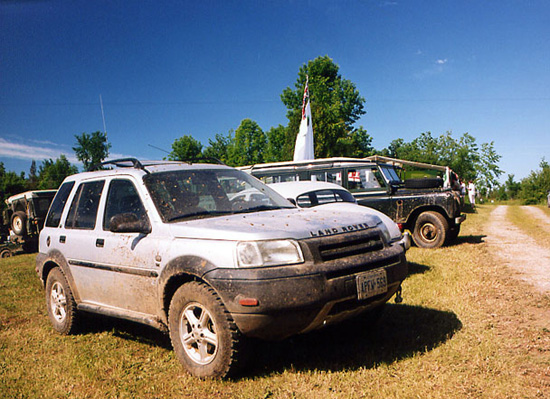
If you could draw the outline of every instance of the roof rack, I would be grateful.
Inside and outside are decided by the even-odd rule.
[[[148,175],[150,172],[146,168],[146,166],[149,166],[156,164],[172,163],[176,162],[183,162],[188,164],[199,163],[202,161],[207,161],[221,165],[227,165],[217,158],[209,157],[204,157],[185,159],[173,161],[160,161],[152,163],[146,162],[145,161],[145,165],[136,158],[130,157],[122,158],[105,161],[91,166],[87,171],[94,171],[102,169],[102,167],[111,165],[120,168],[132,168],[139,169],[145,171]]]
[[[127,158],[122,158],[105,161],[98,164],[93,165],[87,170],[90,171],[100,170],[103,166],[112,165],[116,167],[122,168],[127,167],[131,167],[142,170],[149,174],[151,172],[148,172],[140,161],[136,158],[129,157]]]
[[[196,163],[200,163],[200,161],[210,161],[211,163],[215,163],[221,165],[227,166],[225,163],[218,159],[213,157],[198,157],[196,158],[181,159],[177,160],[180,162],[184,162],[189,164]]]

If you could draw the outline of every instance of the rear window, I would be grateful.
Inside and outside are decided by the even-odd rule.
[[[74,186],[75,182],[67,182],[62,185],[58,191],[50,208],[45,225],[48,227],[58,227],[60,222],[62,213],[66,203],[68,197],[71,191]]]
[[[303,208],[307,208],[329,203],[340,202],[345,202],[356,203],[356,201],[352,195],[348,192],[344,190],[338,190],[326,189],[311,192],[303,194],[297,197],[297,205]]]

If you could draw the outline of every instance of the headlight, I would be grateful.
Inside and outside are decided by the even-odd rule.
[[[239,267],[256,267],[269,266],[284,265],[300,263],[304,261],[302,252],[298,243],[293,240],[271,240],[269,241],[243,241],[237,243],[237,259]]]
[[[386,242],[389,243],[393,240],[392,239],[390,232],[388,228],[384,222],[380,222],[377,227],[379,228],[382,233],[384,237]]]

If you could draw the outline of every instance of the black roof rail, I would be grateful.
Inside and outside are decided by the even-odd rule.
[[[98,164],[93,165],[87,170],[90,171],[100,170],[104,166],[112,165],[116,167],[122,168],[127,167],[131,167],[142,170],[149,174],[150,172],[146,170],[142,163],[136,158],[129,157],[127,158],[122,158],[105,161]],[[127,164],[130,163],[131,165]]]
[[[218,159],[213,157],[196,157],[198,158],[180,159],[177,161],[184,162],[189,164],[196,163],[202,163],[199,161],[206,161],[210,163],[215,163],[221,165],[227,166],[225,163]]]

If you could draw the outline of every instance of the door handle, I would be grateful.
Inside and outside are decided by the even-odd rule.
[[[104,247],[104,239],[98,239],[100,238],[96,239],[96,247]]]

